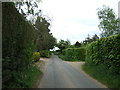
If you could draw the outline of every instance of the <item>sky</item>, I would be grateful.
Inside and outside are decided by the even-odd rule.
[[[95,34],[97,34],[99,36],[101,32],[98,27],[99,23],[99,20],[97,14],[97,8],[102,8],[103,4],[104,5],[108,6],[113,9],[116,15],[118,16],[118,3],[120,0],[42,0],[42,1],[39,6],[39,7],[42,11],[43,14],[49,16],[51,20],[51,25],[50,29],[53,34],[54,37],[57,38],[58,42],[61,39],[65,40],[69,39],[71,43],[72,44],[73,44],[77,41],[81,42],[81,41],[85,40],[85,39],[88,35],[88,33],[91,37]]]

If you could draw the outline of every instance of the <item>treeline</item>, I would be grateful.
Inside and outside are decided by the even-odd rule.
[[[90,37],[89,33],[88,36],[85,38],[86,39],[81,42],[77,41],[72,45],[71,46],[70,40],[65,40],[67,41],[63,40],[60,40],[57,44],[56,46],[60,49],[56,51],[56,54],[59,54],[60,57],[65,60],[72,61],[85,61],[86,53],[85,54],[86,50],[86,46],[91,43],[97,41],[99,38],[96,34],[91,37]]]
[[[36,21],[35,24],[31,24],[31,22],[27,21],[23,15],[19,13],[15,7],[14,3],[10,3],[7,2],[3,3],[2,4],[2,43],[2,82],[3,88],[9,88],[28,87],[32,87],[33,83],[34,80],[32,79],[37,79],[37,76],[39,76],[40,72],[37,68],[33,67],[31,63],[32,63],[33,55],[34,52],[39,52],[42,50],[48,50],[53,48],[56,42],[56,40],[50,32],[49,25],[50,27],[50,23],[44,18],[40,16],[38,16]],[[30,83],[31,81],[32,83]]]

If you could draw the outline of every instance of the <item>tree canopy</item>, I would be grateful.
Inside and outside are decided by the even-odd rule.
[[[51,32],[50,34],[50,29],[49,28],[50,24],[45,18],[38,16],[34,26],[35,26],[37,34],[36,44],[37,42],[38,44],[37,45],[37,49],[40,50],[46,50],[47,49],[48,50],[53,48],[56,43],[56,40],[53,36]]]
[[[78,40],[75,44],[76,47],[81,47],[81,43],[78,42]]]
[[[60,49],[61,53],[62,51],[62,50],[66,49],[70,44],[70,41],[68,40],[66,41],[61,39],[59,42],[59,44],[58,42],[56,46]]]
[[[98,8],[98,14],[97,12],[100,23],[98,26],[101,31],[102,31],[101,36],[102,37],[106,37],[119,33],[119,28],[118,30],[119,25],[118,27],[119,21],[114,12],[113,9],[110,8],[104,5],[103,8]]]

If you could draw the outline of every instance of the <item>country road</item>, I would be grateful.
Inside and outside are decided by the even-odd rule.
[[[93,80],[92,80],[85,75],[81,72],[77,70],[67,63],[66,63],[60,59],[57,57],[59,56],[53,55],[52,56],[44,73],[44,75],[42,79],[41,80],[40,84],[38,88],[105,88],[104,86],[98,83],[97,83]]]

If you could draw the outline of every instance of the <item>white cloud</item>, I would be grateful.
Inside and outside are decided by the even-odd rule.
[[[88,34],[92,35],[97,34],[99,35],[100,31],[99,32],[98,26],[99,22],[97,17],[97,13],[96,9],[100,7],[102,7],[103,4],[109,6],[111,7],[109,8],[113,8],[116,14],[118,13],[118,2],[119,0],[86,0],[43,0],[43,4],[42,2],[39,7],[41,10],[42,8],[43,14],[50,16],[48,17],[53,17],[51,29],[51,31],[55,37],[59,40],[60,39],[64,39],[65,41],[68,37],[72,43],[72,44],[76,42],[77,41],[81,41],[85,39],[85,36],[86,38]]]

